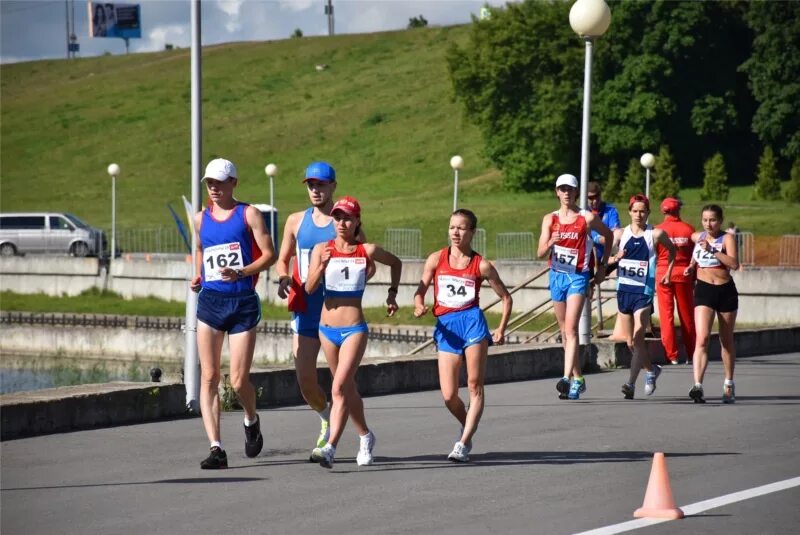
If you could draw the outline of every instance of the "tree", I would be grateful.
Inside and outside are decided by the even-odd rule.
[[[410,18],[407,28],[409,29],[418,28],[423,28],[428,26],[428,22],[423,15],[419,15],[418,17],[414,17]]]
[[[790,181],[784,193],[785,200],[795,203],[800,202],[800,158],[794,160],[791,170]]]
[[[628,200],[633,196],[639,194],[644,194],[644,184],[643,169],[638,159],[633,158],[629,161],[625,179],[620,189],[619,202],[627,204]]]
[[[749,2],[744,18],[755,33],[750,57],[740,68],[749,75],[749,85],[759,105],[752,120],[752,128],[763,144],[777,147],[780,154],[789,159],[800,157],[800,79],[797,74],[800,70],[800,2]]]
[[[520,3],[508,3],[505,8],[492,9],[492,18],[479,21],[473,17],[468,43],[461,46],[454,44],[447,52],[447,63],[455,96],[462,103],[467,120],[477,125],[483,136],[485,153],[491,162],[504,172],[504,187],[509,190],[526,191],[550,189],[553,176],[579,167],[581,114],[582,47],[576,45],[576,37],[566,23],[570,6],[565,2],[536,2],[530,0]]]
[[[616,162],[611,162],[608,169],[608,175],[605,182],[602,186],[602,194],[604,199],[610,202],[619,202],[621,199],[620,191],[621,185],[618,167]]]
[[[650,195],[651,199],[662,200],[667,197],[676,197],[680,191],[680,178],[677,174],[677,169],[671,151],[667,145],[662,145],[657,156],[654,171],[654,177],[651,182]]]
[[[714,200],[723,201],[728,199],[729,194],[728,177],[726,172],[724,159],[721,153],[717,152],[713,157],[706,161],[704,168],[704,181],[703,188],[701,192],[701,200],[705,201],[710,200]]]
[[[291,38],[295,39],[304,37],[303,36],[303,33],[301,29],[300,28],[296,28],[293,33],[292,32]]]
[[[753,198],[758,200],[769,201],[775,200],[781,198],[781,180],[778,176],[778,163],[774,153],[768,144],[761,155],[761,159],[758,162],[758,177],[753,185]]]

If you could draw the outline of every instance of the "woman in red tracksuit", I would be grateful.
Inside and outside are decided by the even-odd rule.
[[[681,202],[677,198],[668,197],[663,200],[660,207],[665,216],[663,223],[655,227],[666,232],[676,249],[676,257],[669,284],[656,283],[656,290],[661,330],[661,341],[667,359],[673,364],[678,364],[678,346],[675,335],[674,318],[674,302],[677,301],[682,340],[687,356],[687,364],[691,363],[695,346],[696,332],[694,321],[694,301],[693,297],[694,273],[684,276],[684,272],[690,264],[694,245],[691,238],[695,230],[694,227],[680,219]],[[668,250],[659,246],[655,281],[662,281],[668,265]]]

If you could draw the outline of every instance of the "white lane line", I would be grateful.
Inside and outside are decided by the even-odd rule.
[[[687,517],[712,509],[768,494],[800,486],[800,476],[790,479],[761,486],[702,501],[680,507]],[[574,534],[575,535],[613,535],[669,521],[665,519],[638,519],[630,521],[612,525]]]

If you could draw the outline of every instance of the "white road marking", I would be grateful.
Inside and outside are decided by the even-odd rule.
[[[800,486],[800,476],[790,479],[745,490],[680,507],[686,516],[694,515],[712,509],[768,494]],[[670,521],[666,519],[638,519],[630,521],[612,525],[574,534],[575,535],[612,535]]]

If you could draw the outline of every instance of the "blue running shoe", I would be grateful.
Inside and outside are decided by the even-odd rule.
[[[585,391],[585,380],[573,380],[570,386],[570,389],[568,395],[568,399],[573,400],[578,400],[582,391]]]

